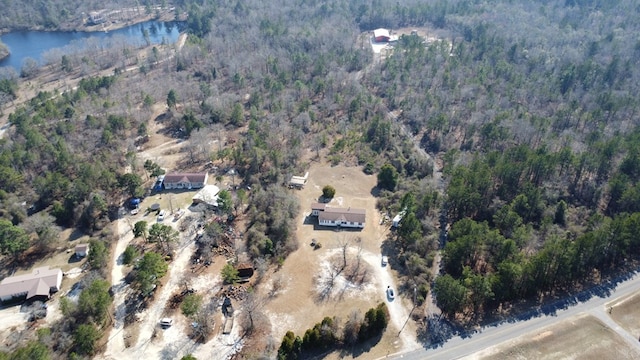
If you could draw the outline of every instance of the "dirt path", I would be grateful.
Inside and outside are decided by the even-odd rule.
[[[395,328],[398,333],[398,337],[402,340],[402,347],[401,351],[409,351],[418,349],[422,346],[416,340],[414,323],[409,321],[409,317],[411,310],[410,300],[399,294],[394,277],[389,266],[381,266],[381,256],[363,250],[362,257],[374,270],[373,276],[377,284],[378,291],[386,297],[386,292],[387,286],[391,286],[394,290],[396,296],[394,300],[386,299],[386,304],[389,311],[391,323]],[[408,294],[409,298],[414,294]]]
[[[139,359],[146,355],[156,354],[160,350],[156,343],[152,342],[152,338],[154,330],[158,329],[158,325],[170,297],[174,292],[178,290],[183,279],[183,271],[188,268],[189,260],[195,249],[195,243],[191,239],[183,242],[180,248],[176,252],[177,255],[170,265],[167,284],[163,286],[159,292],[156,289],[156,296],[152,305],[138,316],[142,322],[137,342],[134,348]],[[163,332],[163,338],[165,343],[172,343],[171,338],[179,336],[178,327],[174,326]]]
[[[125,307],[124,303],[128,288],[125,282],[125,266],[122,262],[122,255],[126,248],[134,237],[128,222],[129,218],[117,220],[118,241],[115,247],[113,257],[113,263],[111,275],[111,280],[114,297],[113,301],[115,310],[114,322],[114,326],[110,333],[105,356],[108,357],[119,358],[119,354],[125,350],[124,333],[124,329]]]

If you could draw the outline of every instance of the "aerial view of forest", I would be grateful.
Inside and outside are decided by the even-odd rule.
[[[635,278],[640,258],[640,88],[640,5],[631,0],[346,0],[312,1],[168,0],[52,1],[0,1],[0,337],[0,359],[248,359],[509,358],[577,358],[586,355],[615,359],[640,357],[639,280]],[[22,54],[40,35],[60,42],[35,53]]]

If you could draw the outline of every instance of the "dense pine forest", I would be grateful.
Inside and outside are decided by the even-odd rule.
[[[574,290],[635,264],[640,252],[640,133],[637,127],[640,41],[639,6],[632,0],[343,1],[184,1],[168,4],[187,14],[187,43],[171,60],[159,63],[171,50],[153,48],[143,61],[132,54],[138,49],[88,49],[50,58],[41,69],[0,69],[0,103],[11,126],[0,140],[0,247],[6,264],[27,261],[34,252],[45,254],[55,242],[50,232],[69,227],[81,228],[107,251],[114,236],[106,225],[127,197],[144,195],[143,185],[151,173],[136,157],[134,139],[145,135],[154,104],[168,104],[167,127],[182,130],[191,147],[188,162],[196,164],[214,160],[233,165],[244,184],[252,187],[245,246],[252,259],[282,260],[297,247],[293,219],[300,209],[295,198],[282,185],[289,176],[305,169],[304,153],[325,154],[328,162],[359,166],[379,178],[378,206],[385,213],[406,212],[398,229],[386,240],[409,288],[420,287],[419,303],[433,290],[439,307],[453,321],[476,322],[506,305]],[[0,29],[57,28],[99,5],[94,2],[52,2],[1,2]],[[42,92],[10,113],[4,111],[29,79],[45,71],[64,76],[83,76],[77,87],[60,94]],[[411,34],[402,36],[385,58],[372,53],[368,42],[371,29],[423,28],[432,42]],[[218,151],[203,150],[203,142],[221,130],[240,133],[236,142]],[[70,337],[60,342],[40,342],[59,355],[71,350],[88,357],[94,352]],[[167,6],[162,4],[119,1],[108,6]],[[104,322],[103,312],[86,321],[93,330]],[[76,335],[80,325],[67,320],[60,328]],[[441,274],[429,271],[440,251],[442,260]],[[99,279],[106,258],[91,263]],[[113,66],[114,72],[103,77],[91,74]],[[129,65],[139,65],[139,72],[122,72]]]

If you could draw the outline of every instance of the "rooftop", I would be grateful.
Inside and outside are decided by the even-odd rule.
[[[0,297],[6,297],[16,294],[27,293],[27,299],[38,295],[47,296],[50,294],[50,288],[55,287],[55,288],[59,287],[62,276],[62,271],[59,269],[51,269],[47,266],[34,269],[31,274],[24,274],[5,278],[0,283]]]
[[[319,220],[324,221],[333,221],[340,220],[349,222],[364,223],[366,218],[366,210],[357,208],[340,208],[326,207],[324,211],[319,213]]]
[[[164,178],[164,183],[168,183],[191,182],[204,183],[207,177],[207,173],[174,173],[172,174],[166,174]]]

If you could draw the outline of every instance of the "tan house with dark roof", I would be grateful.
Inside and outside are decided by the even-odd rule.
[[[0,283],[0,300],[6,301],[24,296],[26,300],[36,297],[44,297],[49,298],[51,293],[59,291],[61,285],[63,274],[61,269],[51,269],[47,266],[34,269],[31,274],[26,274],[4,278]]]
[[[317,206],[315,210],[314,210],[312,205],[312,216],[316,211],[317,213],[319,225],[324,226],[341,227],[364,228],[366,217],[366,209],[350,208],[335,208],[326,206],[321,211],[321,206]]]
[[[202,188],[206,185],[208,178],[208,173],[176,173],[172,174],[166,174],[164,177],[163,184],[165,189],[187,189]]]

